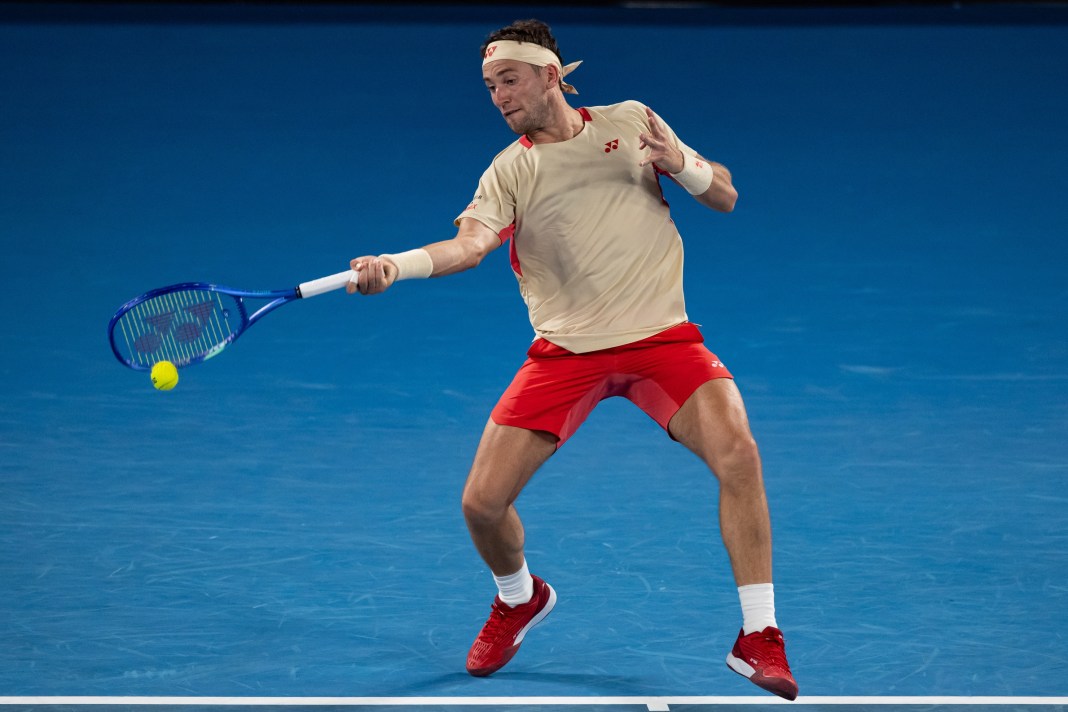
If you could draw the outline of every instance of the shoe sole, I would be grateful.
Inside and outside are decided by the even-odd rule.
[[[763,689],[791,701],[795,700],[798,694],[798,688],[797,683],[787,678],[765,676],[743,660],[730,653],[727,657],[726,662],[729,668],[733,671],[749,680],[754,684]]]
[[[546,604],[517,635],[514,644],[505,651],[497,665],[485,668],[466,668],[469,674],[476,677],[484,677],[492,674],[506,665],[515,655],[523,641],[527,632],[546,618],[556,604],[557,596],[554,589],[547,582],[545,586],[549,589],[549,597]]]

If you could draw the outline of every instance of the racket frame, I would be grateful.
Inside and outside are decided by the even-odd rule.
[[[295,288],[265,291],[241,290],[211,283],[189,282],[176,284],[151,290],[129,301],[120,307],[109,322],[107,331],[110,345],[115,356],[124,365],[137,371],[149,371],[154,363],[139,363],[128,360],[121,352],[116,342],[116,326],[124,315],[144,302],[163,295],[186,291],[193,291],[223,294],[234,298],[239,311],[240,323],[227,337],[207,351],[175,366],[184,367],[203,362],[215,356],[235,341],[251,326],[268,314],[285,304],[298,299],[314,296],[343,287],[357,274],[350,270],[303,283]],[[250,314],[244,299],[269,300]]]

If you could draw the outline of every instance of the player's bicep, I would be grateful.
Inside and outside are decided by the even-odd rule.
[[[465,217],[460,220],[456,238],[470,240],[486,253],[502,245],[501,235],[479,219],[471,217]]]
[[[503,244],[500,234],[481,221],[475,218],[464,218],[460,220],[460,225],[455,239],[464,243],[466,252],[478,262],[491,252]]]

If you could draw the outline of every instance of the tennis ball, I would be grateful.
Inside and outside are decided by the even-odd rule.
[[[172,389],[177,385],[179,378],[177,370],[174,364],[169,361],[159,361],[151,368],[151,380],[153,385],[157,390],[168,391]]]

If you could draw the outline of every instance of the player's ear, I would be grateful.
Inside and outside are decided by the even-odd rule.
[[[545,71],[546,89],[550,89],[555,86],[560,86],[561,78],[561,74],[555,65],[550,65],[545,66]]]

